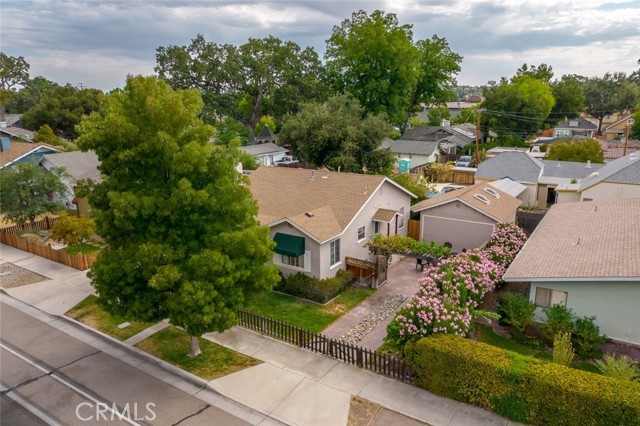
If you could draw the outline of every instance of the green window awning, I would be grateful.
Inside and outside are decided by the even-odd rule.
[[[305,250],[305,239],[302,237],[286,234],[280,233],[275,233],[273,240],[276,242],[276,246],[274,250],[276,253],[288,256],[294,257],[298,257],[304,254]]]

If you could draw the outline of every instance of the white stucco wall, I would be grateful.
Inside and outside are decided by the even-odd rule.
[[[304,269],[281,264],[281,255],[276,253],[273,259],[273,263],[279,266],[280,269],[285,276],[298,272],[304,272],[310,275],[320,278],[320,244],[315,241],[292,225],[288,223],[281,223],[270,228],[270,237],[273,238],[277,232],[281,233],[298,236],[305,238],[305,250]]]
[[[406,158],[411,159],[410,166],[412,168],[427,164],[432,163],[436,161],[436,156],[434,155],[427,156],[421,155],[412,154],[411,156],[408,154],[396,154],[396,159],[395,166],[399,166],[398,160]]]
[[[271,153],[259,155],[258,157],[262,165],[271,166],[273,166],[275,162],[282,161],[286,153],[284,152],[278,152],[276,153]]]
[[[640,197],[640,184],[620,184],[603,182],[583,191],[580,195],[580,201],[584,201],[586,199],[596,200],[617,199]]]
[[[522,207],[538,207],[538,188],[537,184],[528,183],[522,182],[518,182],[523,184],[526,188],[517,198],[523,201]]]
[[[567,307],[572,309],[578,317],[587,316],[597,316],[595,323],[600,327],[600,332],[610,338],[635,344],[640,344],[640,281],[630,282],[549,282],[531,283],[530,300],[535,303],[536,291],[538,287],[567,292]],[[543,321],[545,317],[541,308],[536,308],[536,318]]]
[[[557,203],[559,204],[563,203],[578,202],[580,201],[580,195],[575,191],[556,191],[557,199]]]

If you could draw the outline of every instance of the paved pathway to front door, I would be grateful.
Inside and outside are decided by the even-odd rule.
[[[403,295],[408,299],[415,293],[421,273],[420,268],[416,268],[416,262],[414,258],[407,257],[393,263],[388,270],[388,281],[371,296],[332,324],[322,332],[326,336],[338,339],[371,314],[393,295]],[[391,313],[356,344],[360,346],[375,350],[383,344],[383,339],[386,334],[386,325],[395,317]]]

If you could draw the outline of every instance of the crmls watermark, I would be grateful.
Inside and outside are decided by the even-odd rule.
[[[118,408],[115,403],[109,404],[98,402],[99,403],[84,402],[77,405],[75,412],[78,419],[82,421],[95,421],[104,420],[108,421],[128,419],[142,421],[152,421],[156,419],[156,415],[154,411],[156,404],[152,402],[148,402],[143,406],[137,403],[126,403],[122,408]]]

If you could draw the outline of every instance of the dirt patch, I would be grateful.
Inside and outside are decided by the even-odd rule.
[[[328,314],[337,314],[342,315],[348,311],[348,307],[346,305],[338,303],[336,303],[329,306],[327,306],[323,308],[323,312],[324,312]]]
[[[382,407],[368,400],[353,396],[351,399],[350,410],[348,420],[348,426],[368,426],[376,416]]]
[[[13,288],[44,281],[49,280],[49,278],[20,267],[9,262],[0,264],[0,287],[5,288]]]

